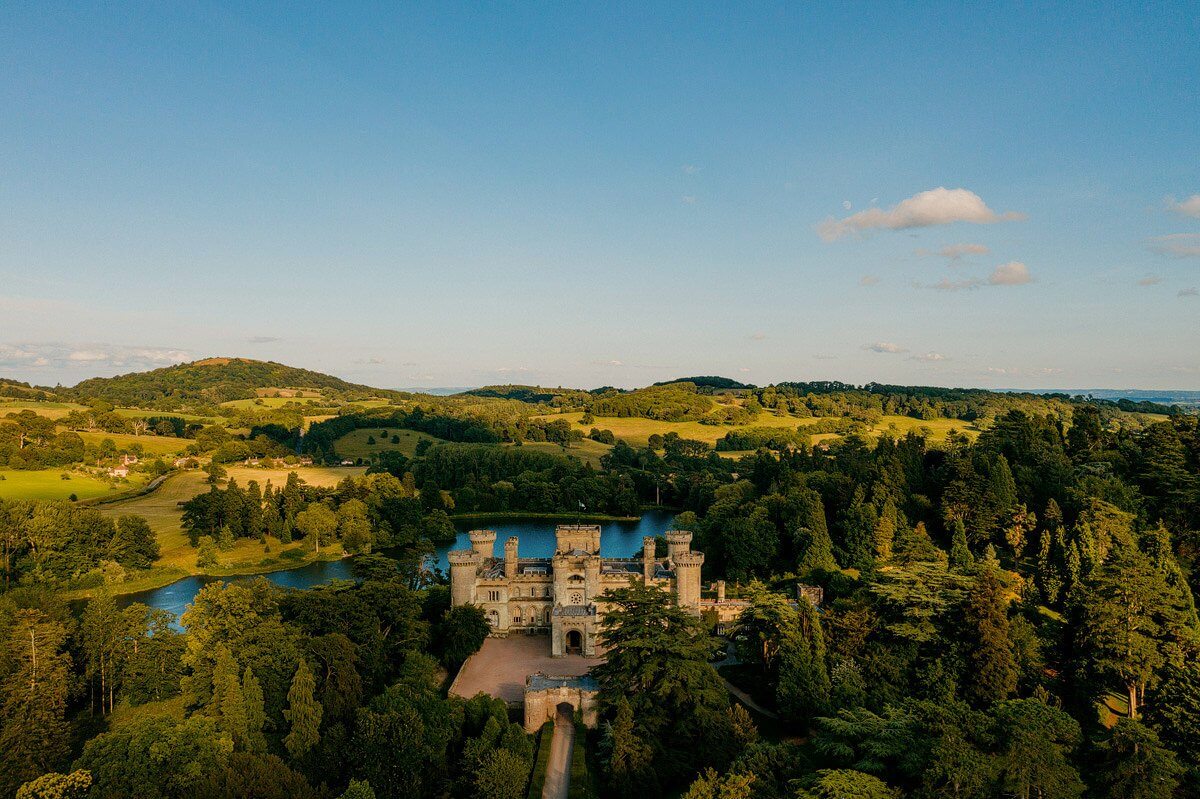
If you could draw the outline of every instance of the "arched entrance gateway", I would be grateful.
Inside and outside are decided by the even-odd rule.
[[[556,721],[558,716],[565,714],[569,719],[577,710],[584,725],[594,729],[597,724],[596,698],[599,686],[589,676],[549,676],[539,673],[527,677],[524,694],[525,730],[531,733],[536,732],[546,721]]]
[[[566,650],[568,654],[573,654],[577,655],[582,653],[583,640],[581,631],[577,630],[569,630],[566,634]]]

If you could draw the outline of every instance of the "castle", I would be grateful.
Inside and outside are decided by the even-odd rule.
[[[556,549],[552,558],[518,558],[518,539],[510,536],[504,544],[503,558],[495,558],[496,532],[487,529],[469,532],[471,548],[449,552],[452,605],[475,604],[482,607],[496,637],[513,633],[551,633],[551,654],[556,657],[573,654],[595,657],[600,623],[605,611],[601,596],[609,589],[624,587],[635,579],[670,590],[678,605],[699,614],[701,609],[701,569],[705,555],[691,550],[692,532],[666,531],[667,557],[655,557],[655,538],[645,537],[641,558],[601,558],[600,553],[601,528],[597,525],[563,525],[556,527]]]

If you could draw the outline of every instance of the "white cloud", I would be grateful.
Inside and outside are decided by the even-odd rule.
[[[922,355],[916,355],[910,356],[909,360],[931,363],[943,361],[947,360],[946,356],[936,352],[929,352]]]
[[[863,345],[863,349],[878,353],[889,354],[898,354],[908,352],[908,350],[892,342],[875,342],[877,343]]]
[[[859,286],[873,286],[878,284],[882,281],[879,277],[872,275],[866,275],[859,279]]]
[[[737,370],[741,373],[748,373],[752,370],[751,369],[747,367],[741,367]]]
[[[71,352],[68,356],[68,360],[72,361],[87,362],[104,361],[109,359],[108,353],[100,350],[78,350]]]
[[[758,331],[752,334],[748,337],[752,340],[757,341],[765,340],[768,336],[764,332]]]
[[[842,205],[843,209],[847,211],[851,210],[853,204],[848,200],[843,200]]]
[[[812,357],[817,360],[836,360],[836,356],[824,354],[814,354]]]
[[[1173,198],[1167,198],[1167,206],[1168,210],[1181,215],[1190,217],[1200,219],[1200,194],[1195,194],[1177,203]]]
[[[366,358],[359,358],[354,360],[353,363],[360,365],[381,365],[385,363],[385,359],[378,357],[368,357]],[[403,366],[414,366],[417,364],[411,363],[400,364]]]
[[[1024,218],[1023,214],[1011,212],[999,214],[989,208],[977,194],[966,189],[948,189],[941,187],[921,192],[888,209],[870,208],[841,219],[830,217],[817,226],[817,232],[825,241],[833,241],[851,234],[878,228],[896,230],[964,222],[987,224]]]
[[[1136,281],[1138,286],[1146,287],[1158,284],[1162,282],[1162,277],[1155,275],[1149,275]]]
[[[1193,297],[1200,296],[1200,290],[1194,287],[1178,290],[1177,297]]]
[[[988,284],[995,286],[1005,286],[1026,284],[1032,282],[1033,278],[1025,264],[1017,261],[1012,261],[996,267],[988,278]]]
[[[276,336],[262,335],[252,336],[247,339],[247,342],[251,344],[263,344],[276,342],[281,340],[281,338]]]
[[[684,195],[681,197],[681,201],[686,204],[693,205],[697,202],[696,196],[692,195]]]
[[[1042,367],[1031,370],[1030,374],[1042,376],[1045,376],[1062,374],[1064,370],[1056,367]]]
[[[989,248],[985,245],[973,243],[959,243],[944,246],[940,249],[937,254],[952,261],[957,261],[966,256],[973,255],[984,255],[990,252]]]
[[[936,290],[945,291],[953,291],[970,290],[978,288],[982,282],[977,278],[969,278],[958,280],[952,280],[947,277],[944,277],[937,283],[929,287]]]
[[[190,352],[177,349],[104,344],[71,344],[42,342],[38,343],[0,344],[0,367],[45,367],[102,369],[113,367],[136,369],[156,368],[184,362],[193,358]]]
[[[1200,257],[1200,234],[1178,233],[1155,237],[1149,240],[1149,248],[1155,252],[1177,258]]]
[[[685,164],[680,167],[681,172],[685,174],[690,175],[694,174],[700,171],[700,167],[696,165],[692,164]]]

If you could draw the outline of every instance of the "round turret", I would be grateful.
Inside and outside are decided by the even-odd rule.
[[[475,584],[481,560],[476,549],[465,549],[448,552],[448,559],[450,566],[451,598],[452,607],[474,602],[475,596]]]
[[[689,608],[698,612],[699,606],[701,582],[701,571],[704,560],[704,554],[696,551],[688,551],[677,555],[673,563],[675,574],[675,588],[677,604],[681,607]]]
[[[671,530],[665,533],[665,537],[668,547],[668,558],[674,563],[678,555],[685,553],[690,551],[693,534],[688,531]]]
[[[472,549],[485,561],[494,557],[494,546],[496,538],[496,533],[492,530],[473,530],[468,533]]]

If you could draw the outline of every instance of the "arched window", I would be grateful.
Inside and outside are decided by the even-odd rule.
[[[516,625],[522,625],[522,617],[519,611],[513,614],[512,624]]]
[[[551,609],[547,608],[545,611],[545,624],[548,625],[551,623]]]

